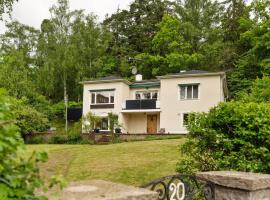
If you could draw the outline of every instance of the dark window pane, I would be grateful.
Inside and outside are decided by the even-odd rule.
[[[187,99],[192,99],[192,85],[188,85],[187,88]]]
[[[114,93],[111,93],[110,96],[110,103],[114,103]]]
[[[101,125],[101,130],[108,130],[108,118],[102,118]]]
[[[152,99],[157,99],[158,97],[158,93],[157,92],[153,92],[152,95]]]
[[[143,93],[143,99],[151,99],[151,95],[150,92],[145,92],[147,93]]]
[[[136,100],[140,100],[141,98],[141,94],[140,93],[136,93],[135,97],[136,95]]]
[[[198,99],[198,85],[193,85],[193,99]]]
[[[184,113],[183,116],[183,124],[185,127],[188,123],[189,115],[188,113]]]
[[[91,96],[91,104],[95,104],[95,93],[92,93]]]
[[[96,103],[109,103],[109,93],[107,92],[99,92],[95,95],[97,95],[96,98]]]
[[[185,99],[185,91],[186,87],[184,86],[180,86],[180,99]]]

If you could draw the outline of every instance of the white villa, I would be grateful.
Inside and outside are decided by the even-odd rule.
[[[136,75],[136,81],[132,82],[126,80],[118,77],[108,77],[90,81],[83,82],[84,87],[83,94],[83,116],[91,112],[103,118],[99,128],[103,131],[108,131],[108,113],[111,112],[119,115],[119,122],[122,126],[122,133],[144,134],[167,133],[187,134],[185,123],[190,112],[206,112],[212,107],[225,100],[227,95],[226,76],[224,72],[210,72],[198,70],[184,71],[177,74],[172,74],[163,76],[159,76],[153,80],[142,80],[142,75]]]

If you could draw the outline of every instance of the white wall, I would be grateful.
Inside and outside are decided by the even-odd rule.
[[[161,79],[160,102],[161,109],[160,122],[160,128],[165,128],[165,132],[176,133],[186,133],[186,129],[183,125],[183,114],[191,112],[206,112],[212,107],[216,105],[220,102],[224,100],[221,83],[221,76],[205,76],[203,77],[186,77],[165,79]],[[193,83],[199,83],[199,99],[195,100],[180,100],[180,91],[179,84],[191,84]]]
[[[84,84],[83,95],[83,113],[84,117],[90,111],[95,114],[99,116],[107,116],[109,112],[113,112],[119,116],[119,123],[123,125],[123,129],[127,129],[125,121],[121,112],[122,108],[122,104],[125,100],[129,98],[129,86],[123,82],[119,81],[120,82],[100,83],[90,84],[88,83]],[[103,89],[115,89],[114,109],[90,109],[91,99],[90,91],[88,90],[100,90]]]

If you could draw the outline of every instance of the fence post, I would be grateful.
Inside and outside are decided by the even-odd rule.
[[[212,171],[208,172],[201,172],[197,173],[197,177],[204,179],[214,184],[214,194],[215,200],[270,200],[270,175],[265,174],[251,173],[242,172],[224,171]]]

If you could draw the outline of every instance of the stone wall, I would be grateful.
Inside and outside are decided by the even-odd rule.
[[[215,171],[213,172],[202,172],[197,174],[197,179],[205,181],[213,185],[213,193],[205,200],[270,200],[270,175],[251,173],[240,172],[224,171]],[[94,181],[78,182],[71,183],[67,188],[60,192],[58,196],[53,195],[49,195],[49,200],[158,200],[158,193],[149,190],[106,181],[96,180],[92,180]],[[183,200],[183,197],[176,197],[172,200]]]
[[[197,177],[205,180],[210,182],[214,184],[214,200],[270,200],[270,175],[265,174],[251,173],[242,172],[222,171],[215,171],[211,172],[201,172],[197,174]]]

